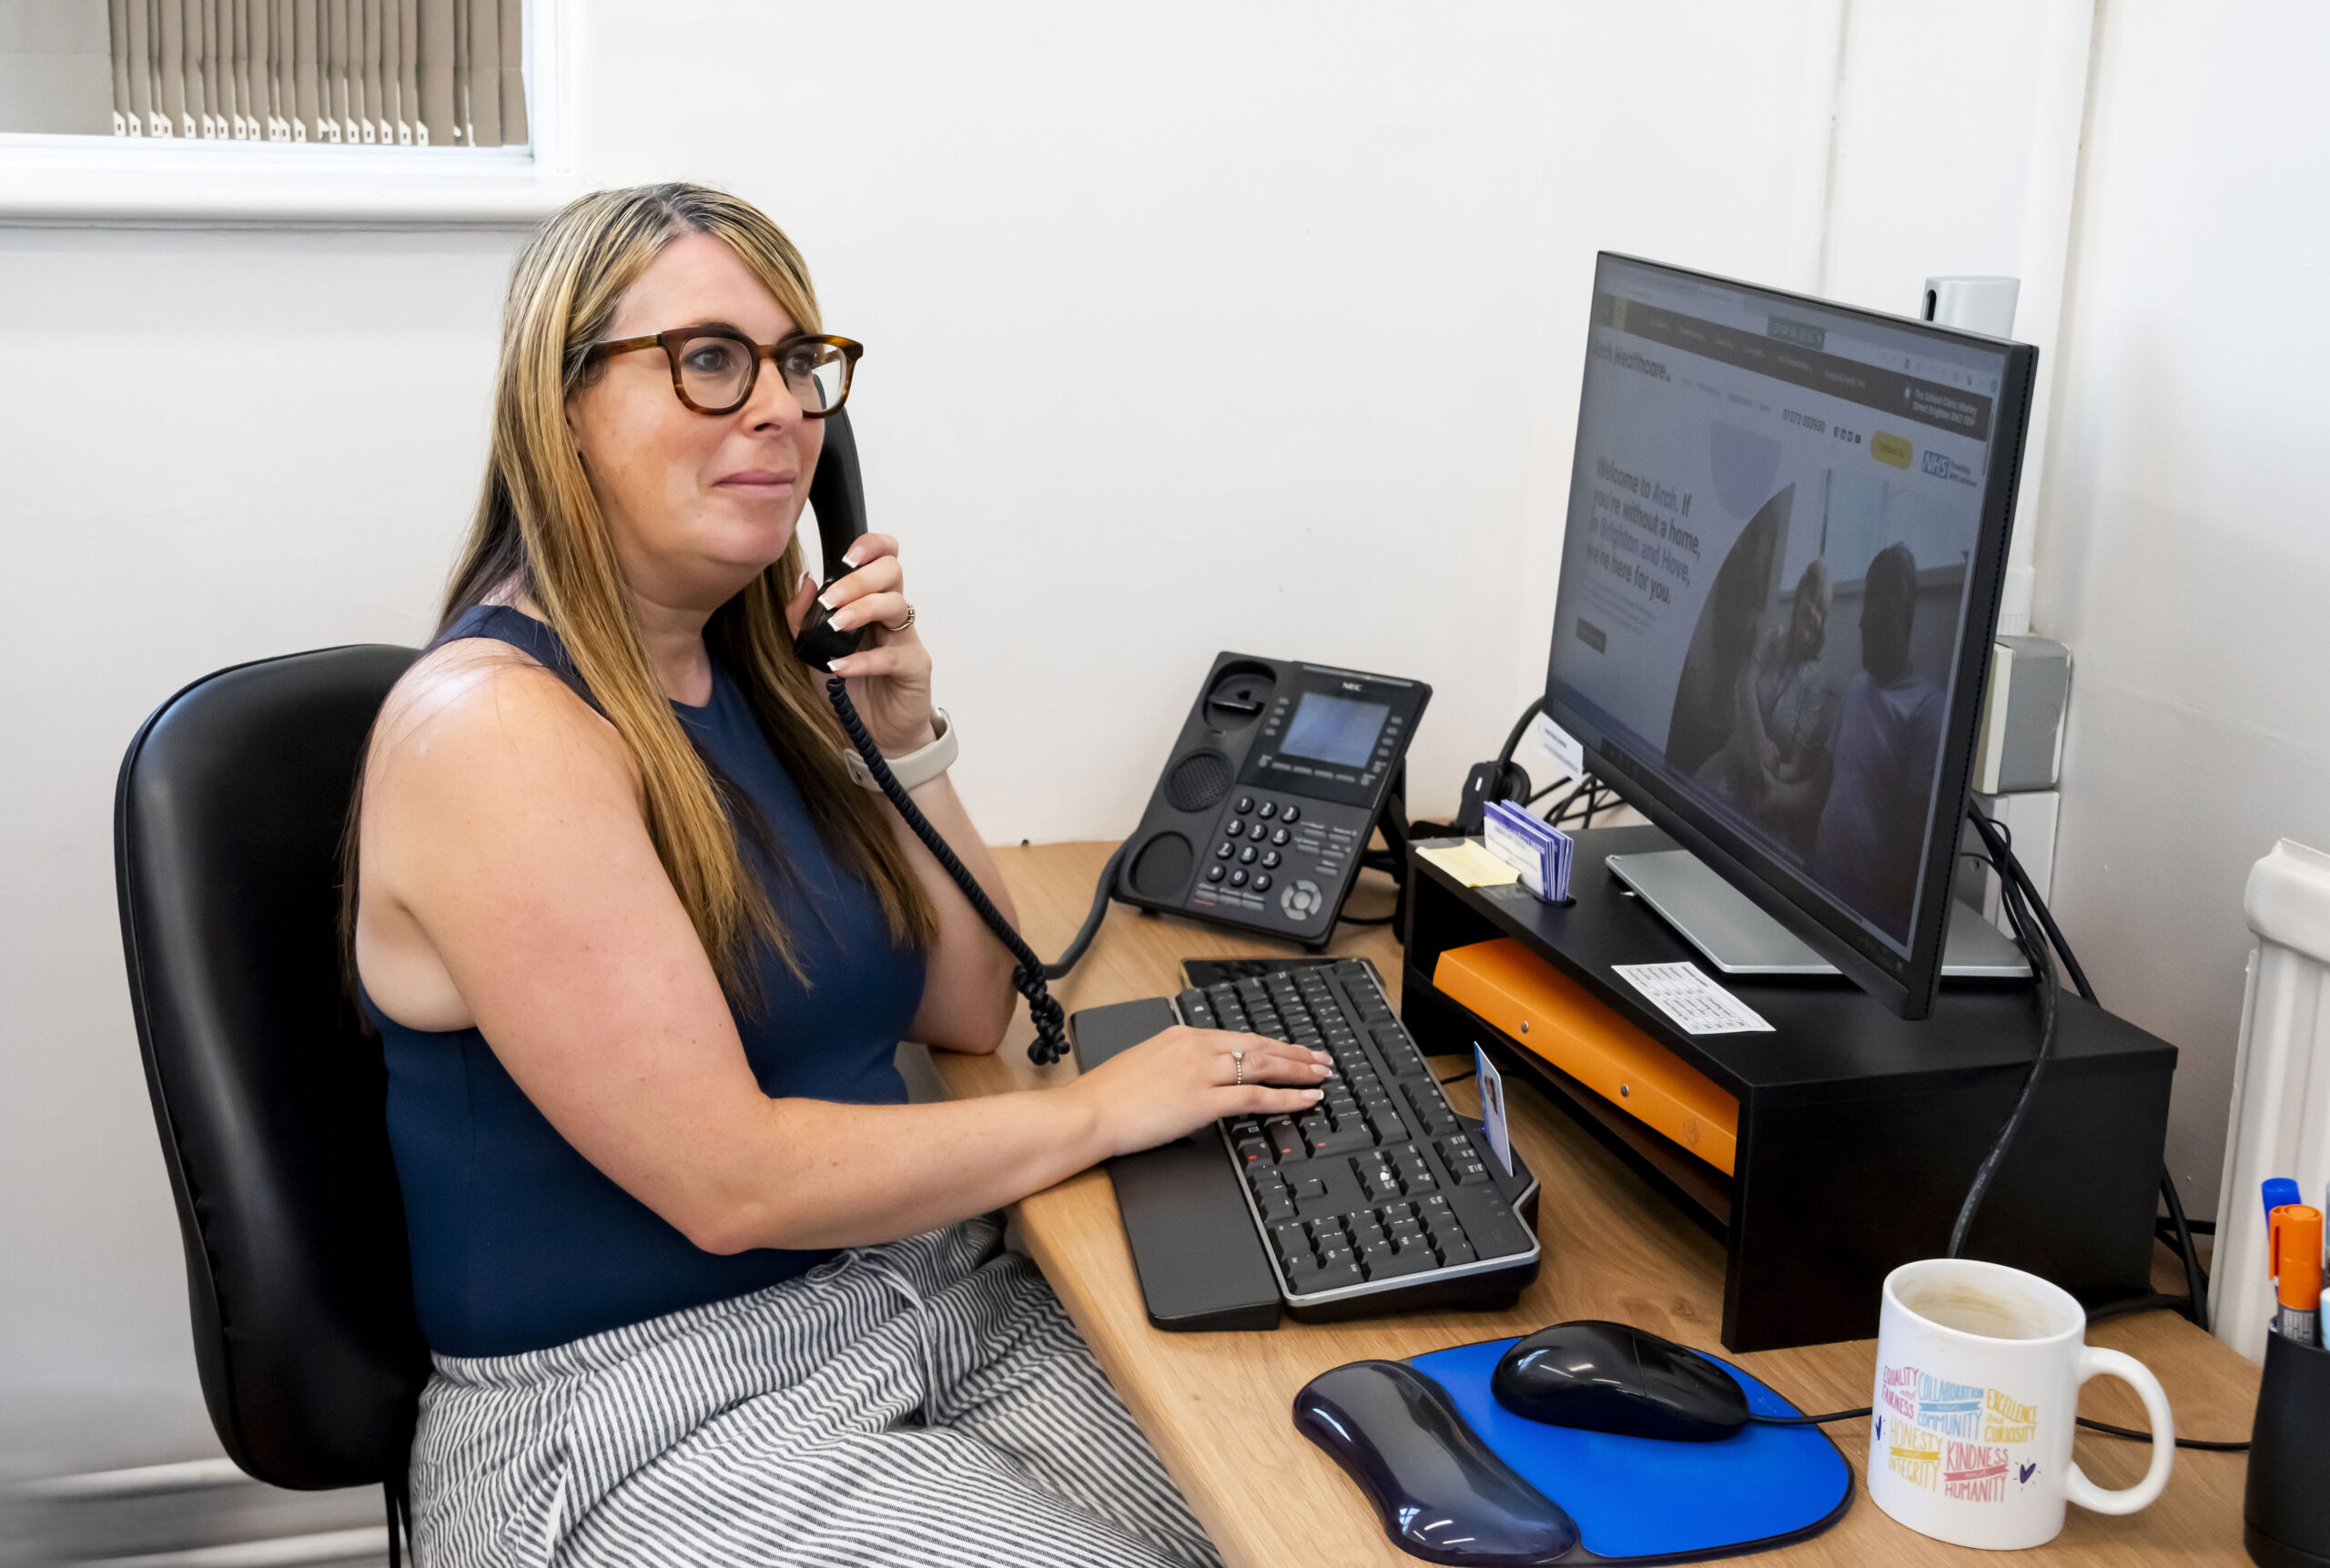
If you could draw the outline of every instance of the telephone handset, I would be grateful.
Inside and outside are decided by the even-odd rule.
[[[843,556],[847,548],[866,531],[864,490],[854,436],[846,410],[836,410],[824,419],[823,450],[813,476],[807,502],[817,518],[824,567],[818,589],[820,595],[853,569]],[[862,642],[864,629],[836,630],[829,624],[829,611],[815,599],[794,643],[795,654],[816,670],[826,671],[832,660],[855,652]]]
[[[847,738],[901,817],[932,854],[1016,962],[1014,985],[1028,1000],[1037,1036],[1028,1047],[1030,1060],[1042,1067],[1057,1062],[1067,1051],[1064,1013],[1045,987],[1046,969],[897,781],[848,697],[846,680],[829,673],[831,662],[857,651],[866,628],[836,630],[822,602],[814,600],[794,642],[796,657],[826,675],[826,692]],[[819,585],[819,595],[855,569],[843,558],[848,546],[866,531],[864,489],[854,436],[845,409],[826,416],[823,446],[807,498],[817,517],[824,571]]]

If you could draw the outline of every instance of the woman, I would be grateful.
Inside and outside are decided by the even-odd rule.
[[[722,193],[676,184],[593,194],[552,217],[519,257],[508,298],[485,491],[432,648],[390,693],[368,750],[351,879],[353,963],[390,1062],[390,1132],[405,1195],[420,1322],[435,1355],[411,1471],[420,1558],[432,1568],[476,1563],[1213,1563],[1213,1552],[1038,1275],[998,1247],[989,1212],[1109,1156],[1170,1140],[1222,1114],[1298,1111],[1317,1101],[1327,1057],[1276,1042],[1179,1027],[1058,1088],[961,1103],[907,1106],[892,1055],[901,1037],[976,1053],[996,1049],[1013,1010],[1007,956],[883,797],[850,783],[838,729],[789,642],[814,594],[794,532],[829,412],[845,397],[856,345],[825,339],[804,263],[763,214]],[[882,628],[836,669],[887,755],[947,749],[894,540],[869,534],[826,599],[839,625]],[[942,771],[914,797],[1008,914],[1008,895]]]

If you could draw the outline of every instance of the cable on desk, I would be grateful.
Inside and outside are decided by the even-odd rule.
[[[2174,1447],[2205,1452],[2239,1452],[2249,1451],[2250,1442],[2218,1442],[2179,1437],[2174,1440]],[[2132,1441],[2151,1441],[2153,1433],[2118,1426],[2080,1416],[2076,1420],[2079,1426],[2112,1436]]]
[[[1118,874],[1130,840],[1119,845],[1109,857],[1099,875],[1087,918],[1057,962],[1042,966],[1046,980],[1058,980],[1064,977],[1086,952],[1103,921],[1111,900]]]
[[[1751,1412],[1748,1420],[1754,1424],[1785,1427],[1816,1426],[1837,1421],[1867,1417],[1872,1414],[1873,1407],[1861,1407],[1818,1415],[1784,1417]]]
[[[1818,1426],[1838,1421],[1869,1417],[1874,1412],[1871,1406],[1818,1415],[1785,1417],[1751,1413],[1748,1419],[1754,1424],[1782,1427]],[[2153,1440],[2150,1432],[2113,1425],[2084,1417],[2077,1417],[2078,1426],[2125,1440],[2145,1442]],[[2177,1437],[2174,1446],[2207,1452],[2238,1452],[2249,1450],[2248,1442],[2221,1442]]]

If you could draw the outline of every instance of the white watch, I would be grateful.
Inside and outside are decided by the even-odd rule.
[[[935,712],[936,738],[930,743],[905,755],[883,759],[901,786],[910,791],[945,773],[957,758],[958,745],[948,712],[941,707]],[[879,792],[882,787],[865,761],[854,748],[843,748],[842,756],[852,780],[862,788]]]

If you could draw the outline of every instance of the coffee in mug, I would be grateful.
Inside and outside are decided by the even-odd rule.
[[[1976,1548],[2021,1548],[2042,1544],[2062,1531],[2067,1502],[2106,1513],[2132,1513],[2153,1502],[2167,1482],[2173,1459],[2173,1423],[2165,1396],[2153,1374],[2127,1354],[2084,1346],[2085,1314],[2074,1297],[2047,1280],[2005,1266],[1963,1259],[1932,1259],[1898,1267],[1884,1281],[1868,1474],[1871,1500],[1894,1519],[1936,1539]],[[2136,1486],[2116,1491],[2099,1488],[2071,1459],[2079,1386],[2098,1373],[2118,1377],[2137,1390],[2149,1415],[2153,1448],[2149,1472]]]

